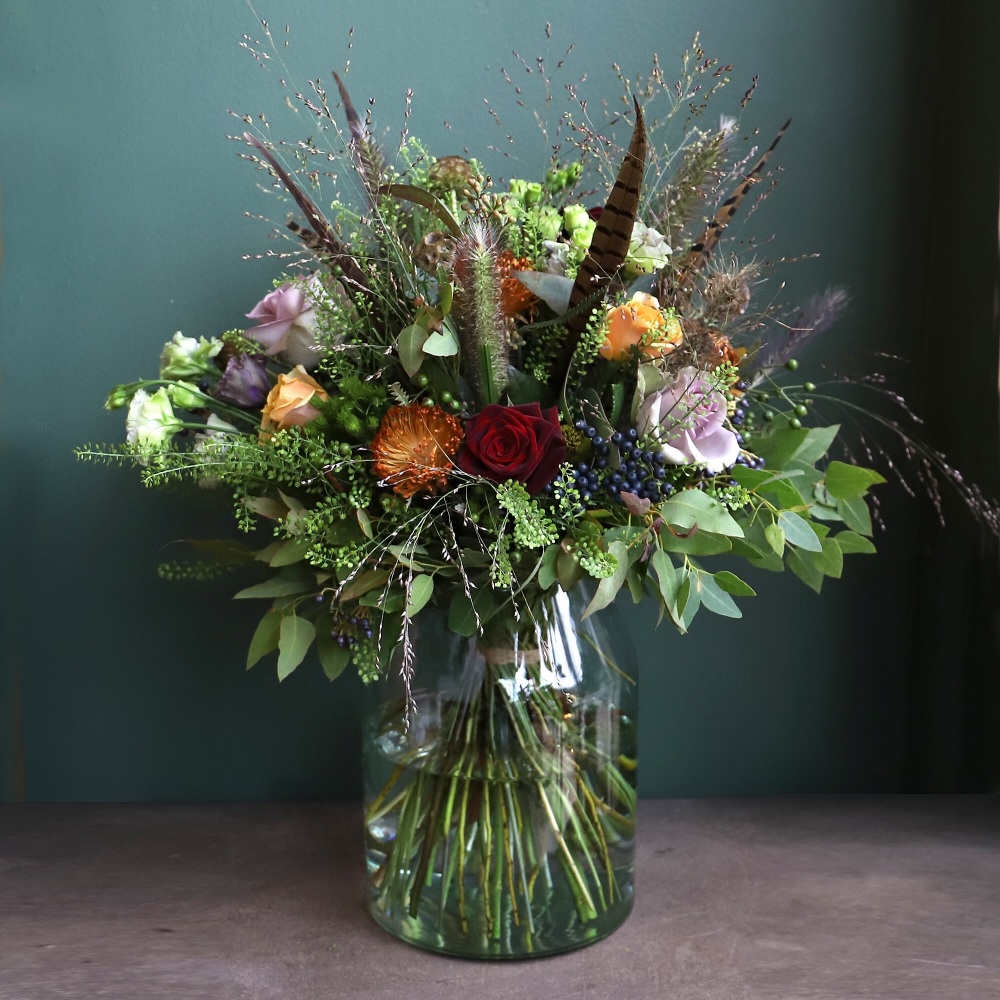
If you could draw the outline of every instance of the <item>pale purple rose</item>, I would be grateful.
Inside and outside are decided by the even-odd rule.
[[[245,409],[260,409],[263,405],[272,386],[266,370],[266,358],[262,355],[238,354],[229,359],[225,369],[215,386],[212,394],[219,399]]]
[[[673,464],[693,464],[702,466],[712,473],[718,473],[734,465],[740,453],[740,446],[736,434],[724,425],[728,407],[725,397],[711,386],[704,372],[688,366],[677,373],[672,383],[646,397],[641,404],[637,417],[637,429],[640,436],[652,436],[657,440],[667,461]]]
[[[291,365],[301,364],[307,369],[315,368],[321,358],[321,353],[315,342],[316,314],[314,302],[309,293],[321,294],[322,290],[317,274],[307,281],[288,283],[269,293],[247,314],[247,318],[260,321],[259,325],[246,331],[247,335],[262,345],[266,354],[274,356]]]

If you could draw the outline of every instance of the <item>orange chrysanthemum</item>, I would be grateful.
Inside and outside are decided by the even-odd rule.
[[[392,407],[385,415],[371,444],[375,474],[398,494],[407,499],[418,493],[434,493],[443,488],[454,465],[453,460],[462,442],[463,432],[461,422],[438,406],[427,407],[421,403]]]
[[[515,272],[534,270],[530,258],[516,257],[511,250],[504,250],[498,255],[497,266],[502,277],[500,287],[500,301],[501,309],[506,316],[513,316],[537,301],[536,296],[525,287],[515,276]]]

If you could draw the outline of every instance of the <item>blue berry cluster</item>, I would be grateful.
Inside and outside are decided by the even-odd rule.
[[[358,615],[347,616],[338,610],[330,608],[330,619],[332,627],[330,633],[331,637],[336,641],[337,645],[343,648],[354,648],[364,639],[369,640],[373,638],[373,630],[369,618]],[[316,597],[317,603],[322,603],[324,595],[320,594]]]
[[[745,444],[741,431],[748,420],[751,407],[751,398],[747,395],[742,395],[736,400],[733,414],[729,417],[729,421],[736,433],[737,439],[741,447]],[[764,468],[765,462],[763,458],[742,452],[737,458],[736,464],[746,466],[750,468]],[[741,381],[736,384],[735,388],[745,393],[750,387],[750,383]]]
[[[738,432],[746,420],[748,412],[751,406],[751,399],[745,394],[736,399],[734,412],[730,417],[730,422],[733,427]],[[749,383],[745,381],[741,381],[736,384],[735,388],[744,393],[750,387]],[[742,446],[742,435],[740,442]]]
[[[615,501],[622,502],[620,494],[624,491],[655,503],[667,498],[674,490],[674,485],[669,480],[669,469],[663,455],[659,450],[643,449],[638,440],[638,434],[634,427],[624,432],[615,431],[608,440],[604,439],[595,427],[580,419],[574,424],[591,442],[594,451],[590,462],[582,461],[574,466],[573,475],[582,500],[586,503],[602,491],[608,493]],[[619,468],[612,468],[610,462],[612,446],[616,448],[620,461]]]

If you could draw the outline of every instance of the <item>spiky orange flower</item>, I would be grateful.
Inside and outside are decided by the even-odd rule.
[[[525,287],[515,276],[515,272],[533,270],[532,261],[528,258],[518,258],[509,250],[504,250],[498,255],[497,266],[502,277],[500,288],[500,303],[503,313],[507,316],[513,316],[537,301],[536,296]]]
[[[398,494],[407,499],[418,493],[435,493],[445,486],[463,437],[461,421],[438,406],[411,404],[391,408],[385,415],[371,444],[375,474]]]

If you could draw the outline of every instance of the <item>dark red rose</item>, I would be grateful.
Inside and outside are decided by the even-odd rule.
[[[459,467],[466,472],[498,483],[513,479],[522,483],[530,494],[536,494],[554,479],[566,455],[567,447],[559,424],[556,406],[543,411],[538,402],[507,406],[492,403],[466,422],[464,446],[457,459]]]

